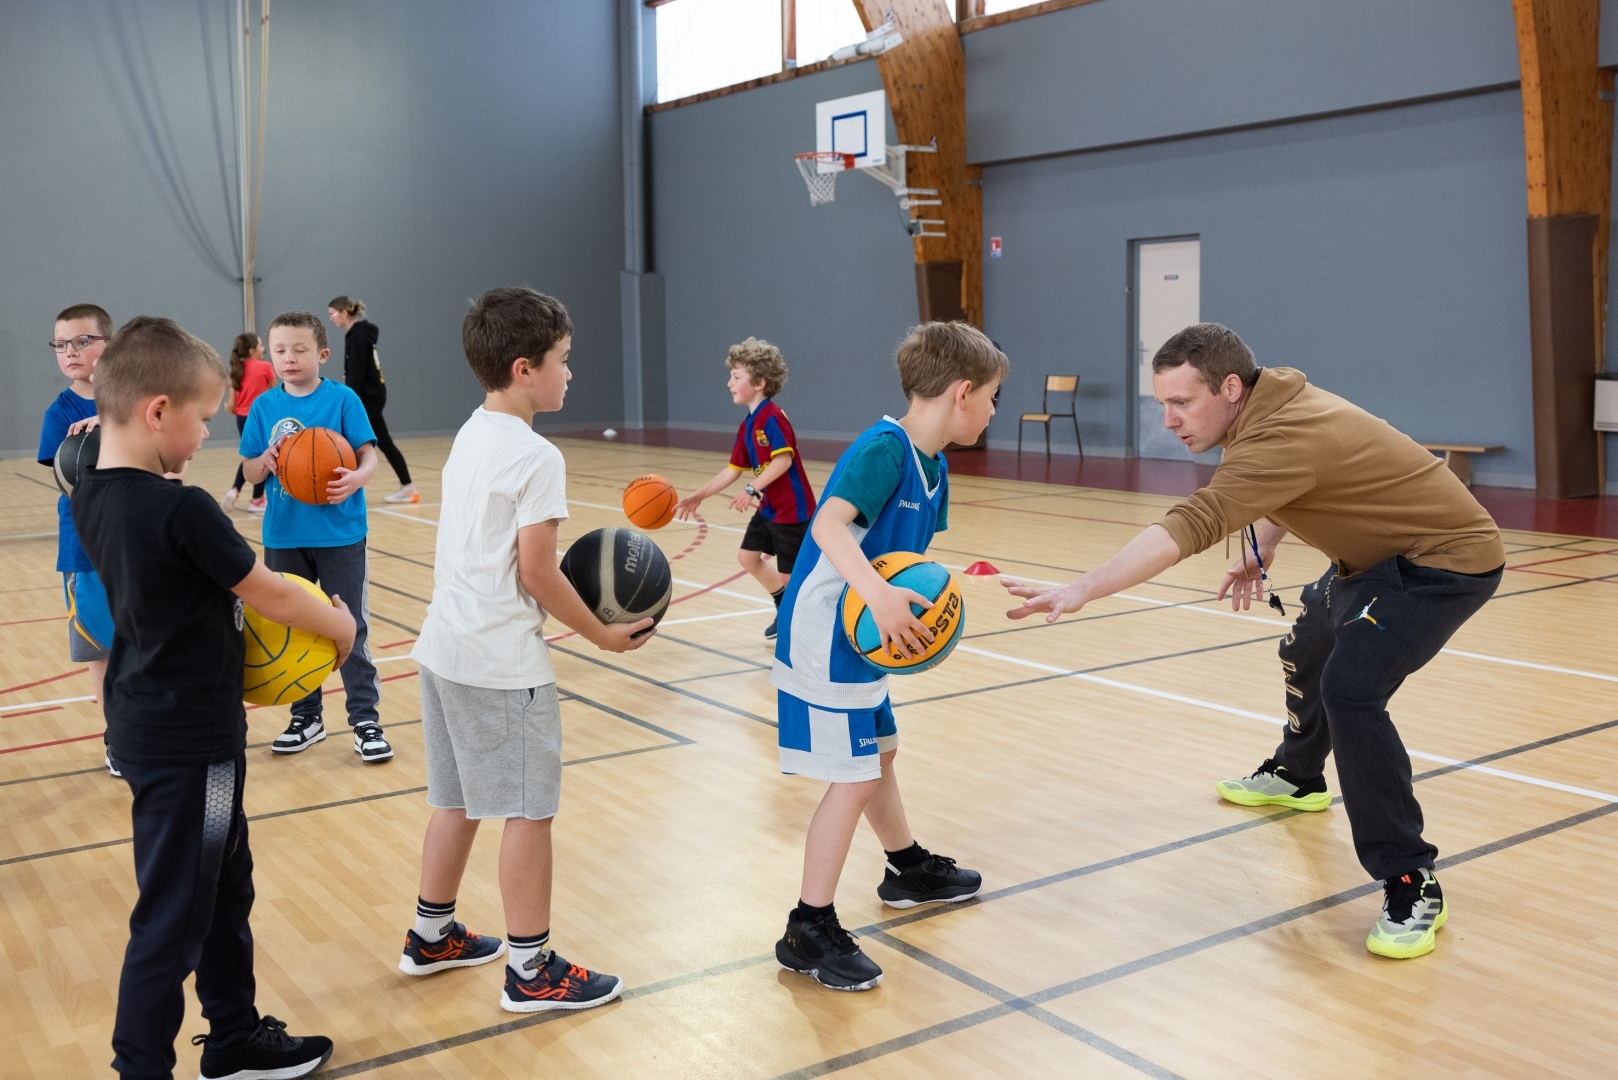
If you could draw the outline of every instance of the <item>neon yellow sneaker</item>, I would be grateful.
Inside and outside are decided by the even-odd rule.
[[[1447,921],[1447,906],[1440,886],[1431,870],[1423,868],[1403,876],[1385,880],[1384,911],[1367,938],[1366,947],[1371,953],[1395,959],[1413,958],[1434,951],[1437,932]]]
[[[1252,775],[1241,779],[1225,780],[1216,783],[1216,789],[1221,798],[1236,804],[1246,806],[1278,805],[1302,811],[1317,811],[1326,809],[1331,803],[1332,798],[1326,787],[1323,776],[1305,780],[1294,778],[1272,759],[1267,759]]]

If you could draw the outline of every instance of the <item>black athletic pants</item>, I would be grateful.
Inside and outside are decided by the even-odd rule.
[[[184,1018],[184,980],[195,970],[195,991],[215,1038],[257,1027],[250,913],[254,900],[247,822],[241,806],[246,754],[213,765],[147,766],[118,762],[132,793],[133,849],[139,895],[130,918],[130,935],[120,979],[113,1039],[114,1069],[124,1078],[170,1078],[176,1060],[174,1041]]]
[[[1303,608],[1279,650],[1285,681],[1289,723],[1274,760],[1297,778],[1321,776],[1327,756],[1335,751],[1338,777],[1358,859],[1371,877],[1382,880],[1433,866],[1438,850],[1423,839],[1423,813],[1413,793],[1411,762],[1387,711],[1387,703],[1405,679],[1432,659],[1461,625],[1494,594],[1503,570],[1475,576],[1419,566],[1400,555],[1350,576],[1340,577],[1334,567],[1302,592]]]
[[[411,481],[406,461],[389,434],[383,414],[386,401],[386,396],[380,397],[362,397],[362,402],[371,426],[376,436],[377,445],[397,476],[401,485],[409,485]]]
[[[239,492],[244,485],[245,478],[242,466],[239,462],[232,487]],[[252,492],[252,498],[257,499],[263,496],[266,483],[262,481],[253,485]],[[239,436],[243,433],[247,417],[239,415],[235,417]]]

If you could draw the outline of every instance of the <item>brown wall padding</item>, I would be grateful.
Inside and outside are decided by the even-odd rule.
[[[1536,483],[1536,494],[1542,498],[1574,498],[1598,494],[1597,444],[1592,434],[1595,371],[1594,242],[1598,221],[1597,215],[1581,214],[1528,219],[1529,290]]]
[[[921,322],[961,320],[965,318],[961,295],[963,263],[960,259],[943,261],[918,262],[915,267],[918,296],[918,308]]]

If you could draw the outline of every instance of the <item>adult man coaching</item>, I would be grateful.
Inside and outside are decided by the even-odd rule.
[[[1146,580],[1242,529],[1244,552],[1226,573],[1218,594],[1243,610],[1260,598],[1279,543],[1289,532],[1331,557],[1333,565],[1302,593],[1302,610],[1280,647],[1289,722],[1279,748],[1250,777],[1218,783],[1220,796],[1243,805],[1322,810],[1330,803],[1322,771],[1333,750],[1357,854],[1366,871],[1384,883],[1384,910],[1366,941],[1371,952],[1401,960],[1430,952],[1448,912],[1433,871],[1436,849],[1422,838],[1423,816],[1412,790],[1410,761],[1385,707],[1403,680],[1434,657],[1456,630],[1492,596],[1501,578],[1505,553],[1495,522],[1443,463],[1393,427],[1347,401],[1308,384],[1302,372],[1286,368],[1260,369],[1240,336],[1220,324],[1204,323],[1187,328],[1166,342],[1153,359],[1153,391],[1165,410],[1165,424],[1192,453],[1223,446],[1223,459],[1210,482],[1092,571],[1059,588],[1037,589],[1005,582],[1024,604],[1008,613],[1013,620],[1048,611],[1048,620]]]

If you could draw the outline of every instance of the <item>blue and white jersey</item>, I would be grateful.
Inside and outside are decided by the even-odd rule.
[[[821,551],[811,531],[805,537],[780,607],[775,658],[770,681],[776,688],[819,707],[843,710],[877,709],[887,697],[887,678],[856,654],[842,630],[839,601],[846,582]],[[833,494],[840,475],[863,445],[878,437],[896,435],[908,450],[907,461],[892,495],[866,527],[851,522],[848,527],[868,560],[892,551],[925,552],[933,536],[948,488],[947,471],[942,454],[937,483],[929,486],[919,455],[902,426],[887,416],[865,431],[840,458],[823,492]]]

